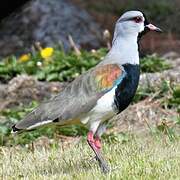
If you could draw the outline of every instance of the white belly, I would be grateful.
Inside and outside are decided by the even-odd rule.
[[[84,124],[88,124],[89,125],[91,129],[94,128],[92,129],[96,128],[94,127],[91,128],[91,126],[98,126],[100,122],[107,120],[112,117],[116,114],[114,106],[114,99],[115,91],[116,87],[113,88],[113,89],[104,95],[98,100],[96,105],[90,112],[86,114],[86,116],[81,118],[81,122]]]
[[[113,89],[100,98],[97,102],[97,105],[91,110],[99,113],[114,112],[114,107],[113,109],[114,105],[114,99],[115,91],[116,87],[113,88]]]

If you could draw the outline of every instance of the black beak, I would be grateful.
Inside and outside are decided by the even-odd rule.
[[[162,32],[160,33],[164,32],[159,28],[152,24],[147,24],[149,25],[145,25],[145,29],[146,28],[151,31]]]

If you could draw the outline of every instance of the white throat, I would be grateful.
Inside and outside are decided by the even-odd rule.
[[[118,35],[113,41],[112,47],[108,54],[107,55],[105,59],[105,61],[111,61],[115,63],[124,64],[139,64],[139,54],[138,49],[137,36],[133,35],[130,35],[122,37],[123,36]]]

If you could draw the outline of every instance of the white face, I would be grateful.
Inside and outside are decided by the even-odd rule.
[[[125,13],[119,18],[119,19],[116,24],[115,31],[115,33],[116,35],[120,33],[121,35],[123,34],[124,36],[129,35],[137,35],[141,32],[144,31],[144,23],[145,19],[143,15],[140,11],[129,11]]]

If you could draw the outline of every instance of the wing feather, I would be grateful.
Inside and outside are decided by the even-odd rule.
[[[47,124],[43,121],[52,121],[59,118],[60,123],[64,123],[65,121],[70,120],[76,118],[84,113],[88,112],[96,105],[97,101],[101,97],[114,86],[123,78],[124,74],[124,70],[120,65],[116,64],[107,64],[102,66],[98,66],[90,70],[85,74],[82,75],[77,78],[70,84],[61,92],[56,96],[48,101],[43,103],[40,105],[30,113],[21,121],[14,126],[19,129],[27,129],[32,126],[36,124]]]

